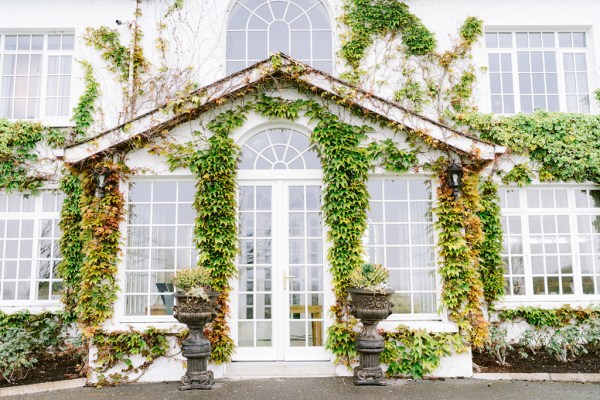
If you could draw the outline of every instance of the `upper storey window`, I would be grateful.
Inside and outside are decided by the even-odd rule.
[[[238,71],[266,58],[274,52],[281,52],[321,70],[329,72],[332,70],[333,57],[331,24],[329,15],[322,1],[318,0],[239,0],[234,5],[229,16],[227,31],[227,75]]]
[[[533,112],[537,110],[590,113],[590,91],[588,85],[587,40],[585,32],[575,32],[521,31],[519,32],[485,32],[485,42],[488,53],[489,79],[491,98],[491,111],[497,113]]]
[[[0,118],[19,119],[35,119],[65,117],[69,115],[70,105],[70,97],[71,69],[74,45],[74,34],[53,33],[51,34],[6,34],[0,35],[0,61],[1,69],[0,92]]]

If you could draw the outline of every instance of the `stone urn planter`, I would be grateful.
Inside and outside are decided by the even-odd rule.
[[[363,328],[356,342],[356,349],[359,354],[359,366],[354,368],[354,381],[355,385],[363,385],[386,386],[385,376],[380,366],[380,354],[384,349],[384,339],[377,331],[377,326],[380,321],[386,319],[391,313],[392,304],[389,299],[394,292],[393,290],[386,290],[381,292],[362,289],[353,288],[348,290],[351,297],[351,313],[362,322]]]
[[[182,354],[187,360],[187,369],[186,373],[180,380],[181,383],[180,390],[205,389],[211,389],[214,382],[214,376],[212,371],[208,370],[208,360],[211,354],[211,343],[204,335],[203,331],[206,324],[212,321],[216,308],[216,299],[220,293],[212,291],[208,293],[208,300],[198,297],[193,297],[177,292],[173,294],[176,303],[173,309],[175,318],[180,322],[187,325],[190,331],[188,336],[182,344]]]

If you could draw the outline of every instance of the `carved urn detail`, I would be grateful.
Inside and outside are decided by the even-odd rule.
[[[182,354],[187,360],[187,369],[186,373],[180,380],[181,383],[180,390],[203,389],[210,389],[214,382],[214,376],[212,371],[208,370],[208,360],[211,354],[211,343],[204,335],[203,331],[206,324],[212,321],[216,308],[216,300],[218,296],[218,292],[208,292],[209,300],[198,297],[193,297],[178,293],[173,294],[176,304],[173,308],[174,316],[178,321],[187,325],[190,331],[188,336],[182,344]]]
[[[357,385],[369,385],[382,386],[386,385],[385,380],[385,376],[380,366],[380,354],[384,349],[384,339],[377,331],[377,326],[380,321],[386,319],[391,313],[392,304],[390,298],[394,291],[390,290],[382,292],[377,292],[361,289],[349,289],[348,292],[351,297],[351,313],[362,322],[363,328],[356,342],[356,348],[359,354],[359,366],[354,368],[354,383]]]

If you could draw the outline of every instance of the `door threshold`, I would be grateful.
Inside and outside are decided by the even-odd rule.
[[[336,376],[336,366],[329,361],[238,361],[227,364],[224,377],[238,379],[253,378],[302,377],[325,377]]]

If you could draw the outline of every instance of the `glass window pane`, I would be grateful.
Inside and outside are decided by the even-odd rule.
[[[512,33],[508,32],[503,32],[498,34],[499,43],[499,47],[502,48],[511,48],[512,46]]]
[[[583,32],[573,32],[572,35],[573,43],[573,47],[586,47],[586,40],[585,33]]]
[[[560,32],[558,33],[559,41],[559,46],[562,47],[572,47],[571,37],[571,33],[569,32]]]
[[[529,46],[527,33],[523,32],[518,32],[515,34],[516,40],[517,48],[528,48]]]
[[[61,36],[63,35],[58,34],[54,34],[52,35],[48,35],[48,50],[60,50],[61,48]]]
[[[498,33],[494,33],[486,32],[485,35],[485,44],[487,48],[497,48],[498,46]]]

